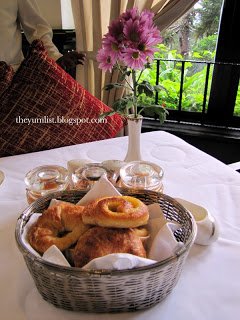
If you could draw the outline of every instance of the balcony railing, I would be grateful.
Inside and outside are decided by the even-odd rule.
[[[239,84],[240,64],[234,63],[188,60],[166,59],[156,59],[154,69],[156,78],[149,81],[154,81],[156,85],[162,85],[167,89],[155,94],[155,104],[164,104],[169,111],[168,120],[172,120],[181,123],[186,122],[199,124],[203,126],[210,125],[227,128],[229,127],[240,128],[240,95]],[[226,71],[228,75],[234,75],[236,84],[236,77],[238,78],[237,87],[234,88],[229,85],[228,76],[224,77],[221,84],[222,92],[214,93],[211,87],[214,83],[214,77],[216,70]],[[219,106],[219,98],[218,94],[221,96],[224,90],[228,90],[225,94],[232,104],[234,98],[234,106],[228,103],[224,106],[225,110]],[[150,76],[148,74],[148,81]]]

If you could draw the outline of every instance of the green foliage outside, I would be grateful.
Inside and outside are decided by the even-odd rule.
[[[234,113],[234,115],[239,116],[240,116],[240,82],[239,84],[236,98]]]
[[[199,0],[196,7],[193,8],[176,22],[163,32],[164,44],[159,45],[159,52],[155,53],[157,58],[166,60],[160,60],[160,67],[159,84],[165,88],[158,92],[158,104],[165,106],[168,110],[177,110],[179,105],[181,70],[182,65],[181,61],[185,60],[185,66],[184,80],[182,100],[182,110],[187,111],[202,112],[207,67],[205,63],[199,63],[206,61],[214,61],[219,22],[220,12],[223,0]],[[156,85],[156,60],[151,69],[146,69],[142,78],[150,82],[151,85]],[[240,84],[239,84],[234,111],[234,115],[240,116]],[[206,111],[207,111],[213,71],[215,65],[211,64],[209,78],[206,105]],[[143,94],[141,97],[143,105],[152,103],[155,97],[150,97]],[[151,111],[146,108],[144,112],[146,116],[154,116]],[[186,60],[192,60],[200,62],[187,62]],[[170,60],[182,60],[180,61],[165,61]]]
[[[201,61],[211,61],[215,53],[205,49],[210,47],[209,42],[215,41],[214,36],[204,38],[199,44],[199,47],[192,54],[192,59],[200,62],[189,62],[185,61],[184,81],[183,88],[182,102],[181,106],[183,111],[202,112],[204,93],[204,89],[206,77],[207,67],[206,63],[201,63]],[[177,110],[179,105],[179,100],[181,76],[182,61],[185,59],[175,50],[169,50],[165,45],[161,44],[159,47],[159,52],[156,53],[156,58],[165,59],[167,60],[160,60],[160,65],[159,84],[162,88],[158,93],[158,104],[164,106],[168,109]],[[144,72],[143,78],[152,85],[156,85],[156,79],[157,65],[156,59],[151,69],[146,69]],[[211,65],[210,70],[207,94],[206,109],[207,110],[208,100],[210,92],[213,69],[213,65]],[[235,115],[240,116],[240,90],[238,90],[235,109]],[[153,103],[155,97],[147,97],[146,95],[142,95],[142,104],[148,104]],[[148,112],[147,107],[145,110],[145,116],[154,116],[154,114]]]

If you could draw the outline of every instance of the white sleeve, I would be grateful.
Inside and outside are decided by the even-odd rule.
[[[18,0],[18,18],[20,22],[23,29],[25,35],[29,43],[36,39],[40,39],[43,43],[45,47],[48,52],[48,56],[56,60],[63,55],[58,51],[57,47],[53,44],[52,39],[53,34],[51,26],[48,23],[41,15],[36,0]]]

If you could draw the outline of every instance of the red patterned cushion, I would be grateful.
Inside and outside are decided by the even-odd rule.
[[[9,66],[5,63],[6,62],[0,61],[0,97],[3,93],[8,87],[11,83],[14,73],[14,72],[11,66]]]
[[[105,139],[114,137],[123,125],[121,117],[117,115],[106,118],[104,123],[99,122],[99,114],[110,110],[108,107],[88,92],[52,60],[47,57],[47,53],[44,48],[41,42],[37,40],[33,42],[28,55],[19,68],[13,78],[11,86],[0,96],[0,116],[1,120],[0,133],[0,157],[31,152],[87,142]]]

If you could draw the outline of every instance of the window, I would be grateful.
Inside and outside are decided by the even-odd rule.
[[[73,29],[75,28],[73,16],[72,9],[71,0],[61,0],[61,11],[62,25],[62,29]]]
[[[164,33],[165,43],[172,49],[176,48],[176,41],[179,41],[180,46],[180,50],[170,50],[166,50],[166,55],[161,56],[156,62],[156,82],[163,85],[167,90],[163,90],[157,94],[156,101],[159,104],[164,104],[171,110],[168,119],[180,122],[185,121],[209,125],[240,128],[240,96],[239,85],[240,63],[239,59],[240,55],[238,42],[234,36],[235,31],[239,29],[240,4],[238,0],[200,0],[195,6],[195,10],[181,18],[181,23],[176,23],[172,26]],[[204,28],[204,24],[208,26],[205,30],[205,35],[201,41],[195,41],[193,36],[196,31],[201,32],[201,28]],[[206,14],[202,17],[204,23],[200,23],[201,5],[205,6],[203,11],[209,10],[214,15]],[[217,11],[220,18],[220,25],[217,17]],[[161,52],[167,48],[163,46]],[[174,37],[174,33],[179,35]]]

